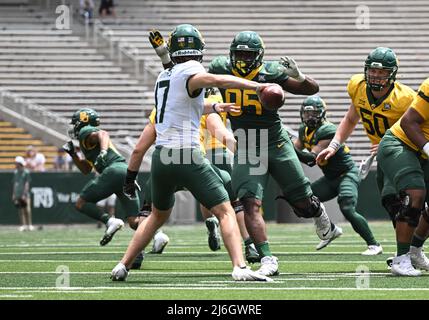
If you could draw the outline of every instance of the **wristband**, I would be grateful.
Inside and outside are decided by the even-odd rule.
[[[126,183],[130,183],[134,182],[138,174],[138,171],[132,171],[128,169],[127,168],[127,172],[125,180]]]
[[[212,106],[212,110],[213,108],[214,112],[220,115],[220,114],[216,109],[216,105],[219,103],[213,103]]]
[[[328,147],[329,147],[335,150],[335,152],[338,151],[341,146],[340,140],[339,142],[336,138],[332,139]]]

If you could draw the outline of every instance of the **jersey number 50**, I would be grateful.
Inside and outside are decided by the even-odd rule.
[[[378,135],[378,137],[382,138],[386,131],[389,127],[389,125],[387,117],[377,113],[373,113],[370,111],[366,109],[360,108],[360,113],[362,121],[364,124],[365,129],[369,135]]]

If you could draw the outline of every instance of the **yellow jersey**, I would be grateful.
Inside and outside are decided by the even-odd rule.
[[[205,150],[209,150],[216,149],[220,148],[225,149],[226,147],[223,143],[210,134],[210,133],[207,129],[206,121],[208,116],[209,115],[203,115],[201,119],[200,133]],[[221,95],[210,95],[209,97],[204,100],[213,103],[221,103],[223,102],[222,97]],[[227,118],[227,113],[223,111],[220,115],[222,119],[224,125],[226,126]]]
[[[205,155],[207,149],[226,148],[223,143],[216,139],[209,133],[207,129],[206,122],[208,114],[206,114],[201,117],[200,124],[200,144],[201,150]],[[219,103],[223,102],[221,95],[212,95],[204,100],[214,103]],[[149,117],[149,121],[151,124],[155,124],[155,120],[156,110],[154,107]],[[228,113],[224,112],[220,114],[224,124],[226,125],[227,114]]]
[[[378,144],[388,129],[393,126],[408,108],[411,104],[416,95],[415,91],[409,87],[396,81],[390,91],[383,97],[375,101],[369,87],[368,88],[363,74],[355,74],[350,80],[347,86],[347,90],[353,104],[364,126],[366,133],[372,144]]]
[[[420,115],[424,120],[424,121],[420,126],[426,139],[429,139],[429,78],[427,78],[421,85],[416,96],[412,102],[410,107],[415,109]],[[391,128],[391,132],[408,146],[417,151],[421,151],[407,136],[400,125],[400,120]]]

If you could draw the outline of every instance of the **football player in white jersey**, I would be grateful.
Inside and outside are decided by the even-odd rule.
[[[267,277],[251,270],[245,265],[240,239],[240,234],[233,209],[230,203],[228,194],[221,179],[201,153],[199,138],[200,119],[203,113],[227,111],[237,112],[232,104],[218,104],[204,103],[204,94],[205,88],[213,87],[247,89],[256,90],[257,94],[267,85],[228,75],[216,75],[207,73],[201,63],[203,54],[204,41],[199,31],[191,25],[185,24],[176,27],[170,35],[168,46],[171,58],[175,64],[172,68],[162,71],[158,77],[155,88],[156,115],[155,119],[156,139],[156,148],[152,156],[151,174],[152,178],[152,194],[153,212],[138,228],[122,260],[112,271],[112,280],[125,280],[130,265],[135,255],[146,247],[157,229],[167,221],[174,204],[174,193],[177,187],[184,187],[191,192],[198,201],[211,211],[218,218],[224,243],[229,254],[233,267],[232,278],[238,281],[273,281]],[[130,175],[138,173],[129,171]]]

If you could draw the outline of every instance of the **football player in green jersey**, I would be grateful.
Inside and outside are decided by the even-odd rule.
[[[232,177],[233,188],[244,208],[246,227],[257,248],[259,254],[262,258],[259,273],[268,276],[278,274],[278,260],[272,254],[269,247],[264,220],[260,212],[264,190],[270,173],[280,186],[285,198],[293,207],[296,214],[304,218],[313,218],[316,225],[316,232],[321,240],[330,239],[334,234],[335,227],[329,219],[322,204],[312,193],[309,180],[305,176],[287,132],[283,127],[278,112],[264,109],[259,100],[255,90],[230,88],[226,89],[219,88],[225,103],[232,103],[241,106],[241,111],[228,113],[233,131],[237,134],[238,130],[245,135],[245,143],[241,144],[239,139],[238,149],[235,155]],[[293,58],[283,57],[280,62],[272,61],[263,61],[264,51],[264,44],[261,38],[255,31],[242,31],[235,36],[230,46],[230,57],[223,56],[217,57],[210,63],[209,73],[231,75],[261,83],[277,83],[286,91],[295,94],[311,95],[318,91],[318,86],[316,82],[302,73]],[[155,48],[165,68],[172,65],[167,53],[162,51],[162,46]],[[259,156],[267,154],[268,164],[264,172],[253,173],[265,165]],[[260,144],[261,133],[268,136],[265,146]],[[160,44],[162,38],[158,36]]]
[[[336,197],[341,211],[346,219],[350,222],[353,228],[367,243],[368,249],[363,252],[362,255],[376,255],[382,253],[382,247],[375,239],[366,219],[356,211],[356,207],[358,195],[359,176],[358,169],[353,160],[349,152],[349,148],[343,144],[334,156],[328,161],[318,164],[323,173],[322,177],[312,183],[311,187],[315,195],[323,202],[330,200]],[[295,146],[298,157],[302,162],[310,166],[316,165],[316,157],[319,152],[328,146],[336,131],[336,126],[326,120],[326,104],[319,95],[307,97],[303,102],[300,110],[300,114],[302,123],[299,129],[299,135],[295,142]],[[334,239],[342,234],[341,228],[337,227],[334,230],[334,234],[329,240],[322,240],[315,249],[319,250],[325,247]],[[305,149],[309,152],[301,151]]]
[[[85,158],[80,158],[76,152],[72,140],[68,141],[63,147],[66,152],[69,153],[78,169],[85,175],[90,173],[93,168],[100,174],[97,177],[86,184],[77,200],[76,205],[77,210],[98,221],[103,222],[106,226],[106,231],[99,244],[103,246],[110,242],[115,233],[123,227],[124,223],[121,219],[111,217],[96,206],[98,201],[107,197],[114,193],[116,194],[127,215],[127,221],[131,228],[135,230],[144,218],[139,215],[139,198],[129,199],[122,193],[122,184],[127,172],[127,164],[125,158],[117,152],[110,139],[107,131],[99,129],[100,119],[98,114],[95,110],[88,108],[83,108],[76,111],[73,115],[71,121],[72,128],[69,131],[70,138],[79,139],[79,146]],[[139,256],[135,262],[134,268],[139,268],[143,257]]]
[[[327,240],[333,238],[335,228],[326,213],[323,205],[313,193],[311,189],[309,180],[305,176],[294,149],[293,145],[277,111],[267,110],[261,104],[254,90],[226,89],[219,89],[225,102],[233,102],[241,106],[241,111],[236,113],[232,112],[228,114],[233,131],[237,134],[245,133],[244,143],[240,143],[240,137],[237,151],[234,158],[232,178],[233,187],[244,207],[246,226],[262,258],[261,263],[260,273],[267,275],[273,275],[278,273],[278,260],[272,254],[269,247],[264,219],[260,213],[264,189],[270,174],[281,188],[284,197],[291,205],[298,216],[304,218],[313,218],[316,225],[316,232],[321,240]],[[229,57],[223,56],[216,57],[209,65],[209,72],[216,74],[229,74],[261,83],[269,82],[279,84],[284,90],[294,94],[310,95],[318,92],[319,88],[315,81],[301,72],[293,58],[283,57],[280,62],[263,60],[265,46],[262,39],[255,31],[243,31],[236,35],[231,43]],[[265,168],[264,172],[253,174],[258,167]],[[266,156],[266,164],[262,160],[262,156]],[[261,141],[265,135],[265,142]]]
[[[356,74],[352,76],[347,86],[347,90],[351,100],[350,107],[338,126],[336,133],[329,146],[320,152],[317,157],[317,162],[323,162],[333,156],[344,141],[350,136],[360,119],[371,142],[371,152],[379,158],[378,151],[382,138],[387,140],[391,137],[385,138],[385,134],[392,130],[416,98],[417,94],[413,89],[395,80],[398,69],[398,58],[392,49],[384,47],[377,47],[369,53],[365,61],[363,74]],[[395,171],[388,172],[383,168],[382,161],[377,161],[377,182],[382,198],[382,203],[392,220],[396,235],[397,249],[395,259],[389,258],[387,263],[397,265],[391,270],[396,274],[405,276],[416,275],[420,272],[413,267],[415,263],[409,253],[411,246],[420,246],[419,241],[413,242],[413,234],[419,220],[417,212],[421,211],[417,202],[410,203],[408,194],[397,189],[392,179],[386,178],[390,175],[395,175]]]

